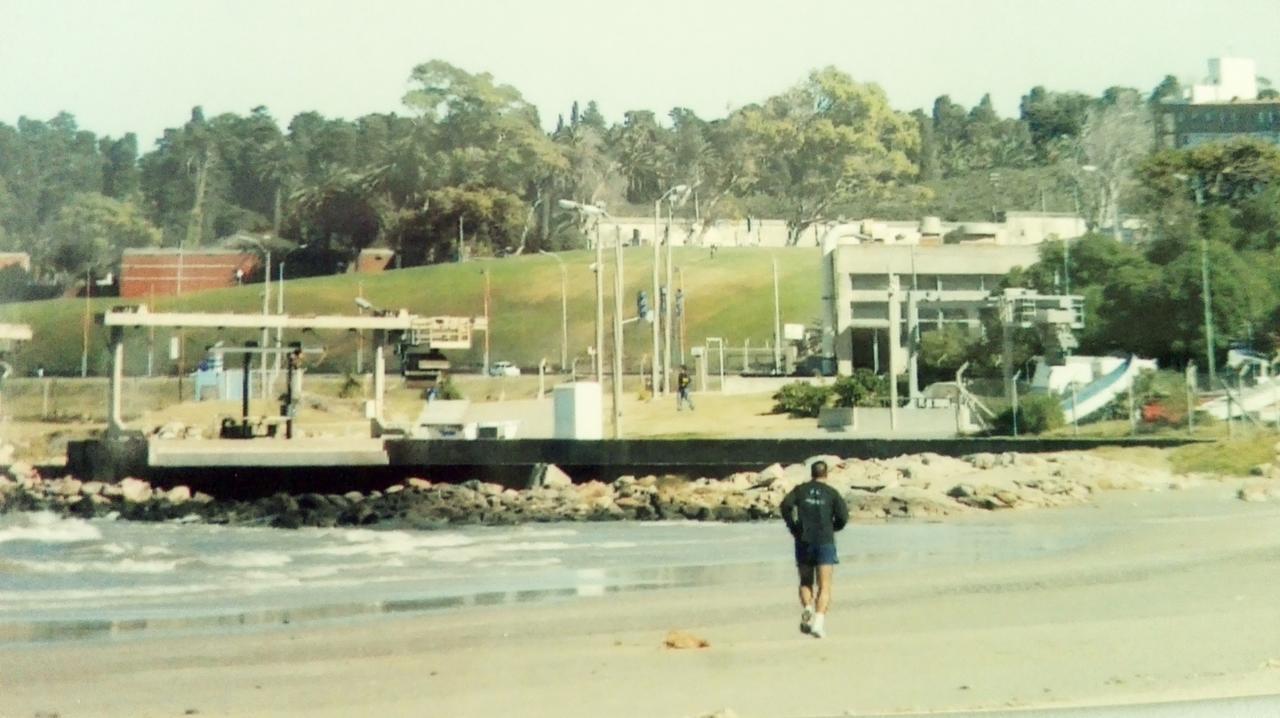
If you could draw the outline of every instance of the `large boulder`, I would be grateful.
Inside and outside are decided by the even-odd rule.
[[[189,487],[184,485],[175,486],[175,487],[164,493],[164,497],[167,502],[173,505],[179,505],[184,504],[192,499],[192,493]]]
[[[150,500],[153,496],[153,489],[149,483],[135,478],[130,477],[120,481],[118,485],[120,496],[128,503],[144,503]]]
[[[573,479],[555,464],[547,464],[541,478],[539,485],[544,487],[553,488],[558,488],[569,487],[573,485]]]
[[[74,477],[68,476],[47,482],[45,487],[47,492],[54,495],[67,497],[78,496],[81,492],[82,482]]]
[[[778,463],[774,463],[764,469],[757,474],[756,485],[763,486],[770,486],[785,479],[786,473],[783,467]]]

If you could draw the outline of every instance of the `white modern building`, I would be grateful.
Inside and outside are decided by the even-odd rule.
[[[1038,244],[983,241],[950,243],[868,242],[860,225],[838,225],[828,230],[822,239],[824,294],[824,354],[839,374],[850,374],[856,365],[901,375],[915,359],[915,343],[908,341],[909,326],[925,332],[950,324],[962,324],[975,330],[980,326],[980,310],[991,306],[991,297],[1007,273],[1015,267],[1028,267],[1039,260]]]
[[[1259,99],[1256,66],[1252,59],[1223,57],[1209,60],[1209,82],[1193,85],[1180,100],[1164,102],[1157,106],[1157,140],[1165,147],[1180,148],[1225,141],[1241,137],[1253,137],[1280,145],[1280,99]]]
[[[1209,75],[1205,84],[1192,84],[1187,99],[1193,104],[1201,104],[1256,100],[1258,95],[1256,64],[1252,58],[1242,58],[1221,57],[1208,60]]]

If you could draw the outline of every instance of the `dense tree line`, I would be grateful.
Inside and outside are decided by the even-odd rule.
[[[558,209],[558,199],[606,205],[612,214],[648,213],[677,184],[692,187],[691,200],[675,211],[703,223],[722,217],[782,217],[795,240],[811,224],[846,217],[914,218],[933,213],[949,219],[980,218],[1002,209],[1080,210],[1098,227],[1124,210],[1137,211],[1137,164],[1151,149],[1149,102],[1178,92],[1168,78],[1148,98],[1118,87],[1097,98],[1034,87],[1021,100],[1019,118],[1001,118],[988,95],[969,109],[942,95],[927,113],[893,110],[884,91],[833,68],[817,69],[792,88],[713,120],[682,107],[660,116],[650,110],[629,110],[611,124],[595,102],[576,103],[546,132],[536,109],[514,88],[435,60],[412,69],[404,113],[370,114],[348,121],[305,111],[282,126],[265,107],[207,117],[199,107],[142,155],[135,135],[98,138],[65,113],[45,122],[22,118],[14,128],[0,123],[0,248],[27,250],[44,278],[105,272],[129,246],[197,247],[243,231],[272,235],[295,246],[291,270],[329,272],[367,246],[394,248],[406,265],[447,261],[469,254],[494,254],[580,246],[586,229],[578,215]]]
[[[1118,242],[1109,234],[1092,233],[1070,242],[1050,241],[1042,245],[1038,264],[1012,272],[1005,280],[1007,286],[1031,287],[1045,293],[1071,292],[1085,297],[1085,328],[1080,334],[1080,354],[1132,353],[1157,359],[1165,367],[1181,367],[1193,359],[1205,368],[1207,348],[1204,315],[1205,267],[1209,278],[1215,354],[1220,363],[1233,343],[1269,353],[1280,347],[1280,147],[1259,140],[1239,139],[1182,150],[1161,150],[1145,155],[1133,169],[1132,208],[1148,222],[1144,242]],[[992,316],[983,334],[976,336],[954,327],[924,335],[921,342],[929,379],[947,379],[967,361],[974,375],[997,375],[1000,352],[1000,327]],[[1027,329],[1015,337],[1015,364],[1020,365],[1043,351],[1040,334]]]

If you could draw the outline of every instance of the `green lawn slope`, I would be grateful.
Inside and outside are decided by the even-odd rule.
[[[285,288],[286,311],[292,314],[354,314],[359,293],[381,308],[406,308],[418,314],[481,316],[484,312],[484,271],[490,273],[490,359],[512,361],[529,368],[545,357],[552,366],[559,363],[561,335],[560,310],[560,271],[553,257],[536,255],[398,270],[376,275],[344,275],[288,281]],[[737,348],[747,339],[755,349],[772,340],[773,297],[771,259],[778,259],[782,321],[809,324],[820,316],[821,275],[817,248],[778,249],[724,248],[713,257],[706,248],[677,248],[675,255],[686,296],[686,333],[689,346],[702,344],[707,336],[721,337]],[[0,306],[0,321],[32,324],[35,339],[16,353],[17,370],[28,375],[40,366],[55,374],[79,374],[85,300],[60,299]],[[594,251],[562,252],[567,274],[570,358],[581,355],[580,369],[587,367],[586,349],[594,340]],[[155,311],[260,312],[262,284],[156,300]],[[156,373],[171,373],[176,365],[167,358],[172,330],[129,330],[126,341],[128,373],[145,373],[149,353]],[[327,349],[316,368],[329,371],[350,371],[354,366],[359,338],[351,331],[285,336]],[[625,249],[624,317],[635,317],[637,290],[651,288],[651,248]],[[251,331],[189,331],[180,333],[187,365],[199,360],[204,348],[221,339],[231,345],[255,337]],[[633,321],[625,329],[628,370],[637,370],[642,355],[651,353],[651,326]],[[105,330],[95,324],[89,331],[89,365],[91,374],[103,375],[110,369]],[[613,254],[606,250],[606,345],[611,342]],[[479,333],[472,351],[450,353],[455,363],[476,365],[483,359],[483,335]],[[93,314],[127,301],[112,297],[88,301]],[[274,311],[276,284],[272,285],[271,307]]]

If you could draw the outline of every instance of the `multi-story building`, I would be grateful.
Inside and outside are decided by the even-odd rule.
[[[907,371],[915,394],[914,371],[909,371],[917,359],[918,342],[910,338],[949,325],[961,325],[975,332],[980,330],[983,310],[990,309],[1006,274],[1016,267],[1029,267],[1039,260],[1039,244],[1003,241],[978,233],[969,241],[935,242],[940,230],[934,222],[921,222],[920,236],[912,240],[874,241],[860,224],[837,225],[828,230],[822,239],[823,301],[823,353],[832,371],[845,376],[858,366],[897,376]]]
[[[1160,144],[1166,147],[1181,148],[1242,137],[1254,137],[1280,144],[1280,99],[1259,99],[1255,66],[1252,60],[1240,58],[1216,58],[1209,61],[1209,83],[1193,85],[1181,100],[1162,102],[1157,108],[1156,128]]]

